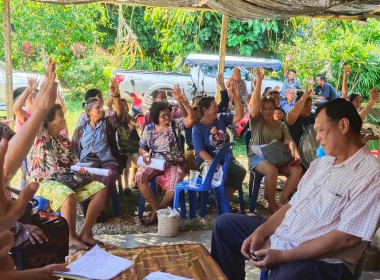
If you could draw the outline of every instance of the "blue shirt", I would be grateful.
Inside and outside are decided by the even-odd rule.
[[[332,85],[330,83],[326,82],[325,83],[323,87],[317,86],[314,90],[316,94],[319,94],[326,98],[326,100],[332,100],[338,98],[340,98],[339,97],[336,92],[336,91]]]
[[[96,155],[100,160],[102,165],[109,163],[113,163],[117,162],[115,158],[112,155],[110,147],[108,141],[106,128],[106,120],[103,118],[97,125],[93,131],[89,123],[84,126],[83,133],[80,143],[82,148],[80,155],[80,161],[85,161],[85,159],[91,152],[93,150],[95,151]]]
[[[294,108],[294,106],[296,102],[295,98],[290,104],[289,104],[287,100],[284,100],[280,102],[280,107],[284,110],[287,115],[293,106]]]
[[[202,161],[201,157],[200,157],[198,152],[205,151],[213,157],[217,154],[218,150],[226,143],[228,138],[226,132],[226,127],[233,124],[234,114],[228,113],[219,113],[213,123],[209,125],[201,124],[200,122],[196,123],[193,127],[192,137],[194,147],[196,154],[196,161]]]
[[[294,89],[296,93],[297,89],[301,89],[301,85],[299,81],[298,80],[294,78],[293,82],[290,82],[287,76],[284,77],[283,85],[281,90],[280,95],[283,98],[285,98],[285,95],[289,88],[290,89]]]

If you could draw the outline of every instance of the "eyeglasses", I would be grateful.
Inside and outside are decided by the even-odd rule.
[[[167,114],[163,114],[159,116],[159,117],[163,119],[167,119],[171,118],[171,113],[165,113]]]

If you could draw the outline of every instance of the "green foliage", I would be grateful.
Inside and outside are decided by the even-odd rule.
[[[83,58],[79,59],[73,59],[68,69],[63,72],[64,80],[70,89],[74,92],[80,93],[84,93],[90,88],[99,88],[102,92],[106,92],[109,87],[109,77],[107,77],[107,71],[103,71],[108,68],[110,64],[106,57],[101,55],[98,53],[87,53]]]
[[[98,26],[107,25],[108,20],[106,16],[104,6],[98,3],[86,5],[60,5],[40,3],[24,0],[11,1],[11,18],[16,30],[12,38],[13,58],[14,68],[30,71],[44,72],[44,65],[42,61],[46,63],[46,58],[51,57],[56,60],[58,67],[57,72],[59,77],[70,65],[73,54],[70,47],[74,43],[80,43],[86,46],[90,46],[95,42],[101,42],[106,34],[99,31]],[[33,53],[31,57],[26,58],[22,42],[29,41],[33,49]],[[3,20],[1,17],[0,22],[1,43],[3,43]],[[4,49],[0,48],[0,57],[4,57]],[[3,3],[0,2],[0,7],[2,11]]]
[[[368,99],[369,90],[380,83],[380,49],[378,48],[380,41],[380,22],[377,20],[369,20],[369,24],[365,26],[359,26],[356,22],[351,21],[316,20],[310,19],[292,19],[293,30],[288,31],[290,42],[285,41],[272,47],[280,50],[279,55],[285,57],[286,52],[292,55],[292,59],[289,64],[289,68],[293,68],[297,70],[297,76],[304,84],[309,76],[315,76],[320,73],[326,74],[327,80],[340,90],[343,76],[343,65],[351,65],[353,73],[349,76],[348,83],[349,91],[360,93],[366,99]]]

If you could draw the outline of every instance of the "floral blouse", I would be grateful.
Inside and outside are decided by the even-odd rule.
[[[54,139],[49,133],[48,129],[41,126],[41,127],[34,141],[34,143],[27,157],[27,161],[28,173],[27,171],[28,178],[40,179],[44,179],[46,180],[52,177],[57,173],[63,173],[69,171],[70,167],[75,161],[74,155],[70,150],[70,142],[65,135],[59,135],[57,139]]]

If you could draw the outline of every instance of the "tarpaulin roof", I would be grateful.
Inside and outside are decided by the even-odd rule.
[[[311,17],[351,19],[363,20],[367,18],[376,18],[380,17],[380,0],[270,0],[272,1],[264,0],[105,0],[101,1],[97,0],[33,0],[31,1],[61,4],[82,4],[94,2],[98,2],[118,4],[136,5],[162,7],[183,8],[201,8],[214,10],[235,18],[244,20],[249,19],[271,18],[275,19],[306,16]]]
[[[273,69],[271,70],[280,71],[281,69],[281,61],[277,59],[273,59],[257,58],[249,57],[229,56],[225,56],[225,66],[239,66],[249,68],[257,68],[255,67]],[[220,58],[219,55],[201,54],[189,54],[185,60],[185,64],[195,65],[199,65],[218,66]]]

